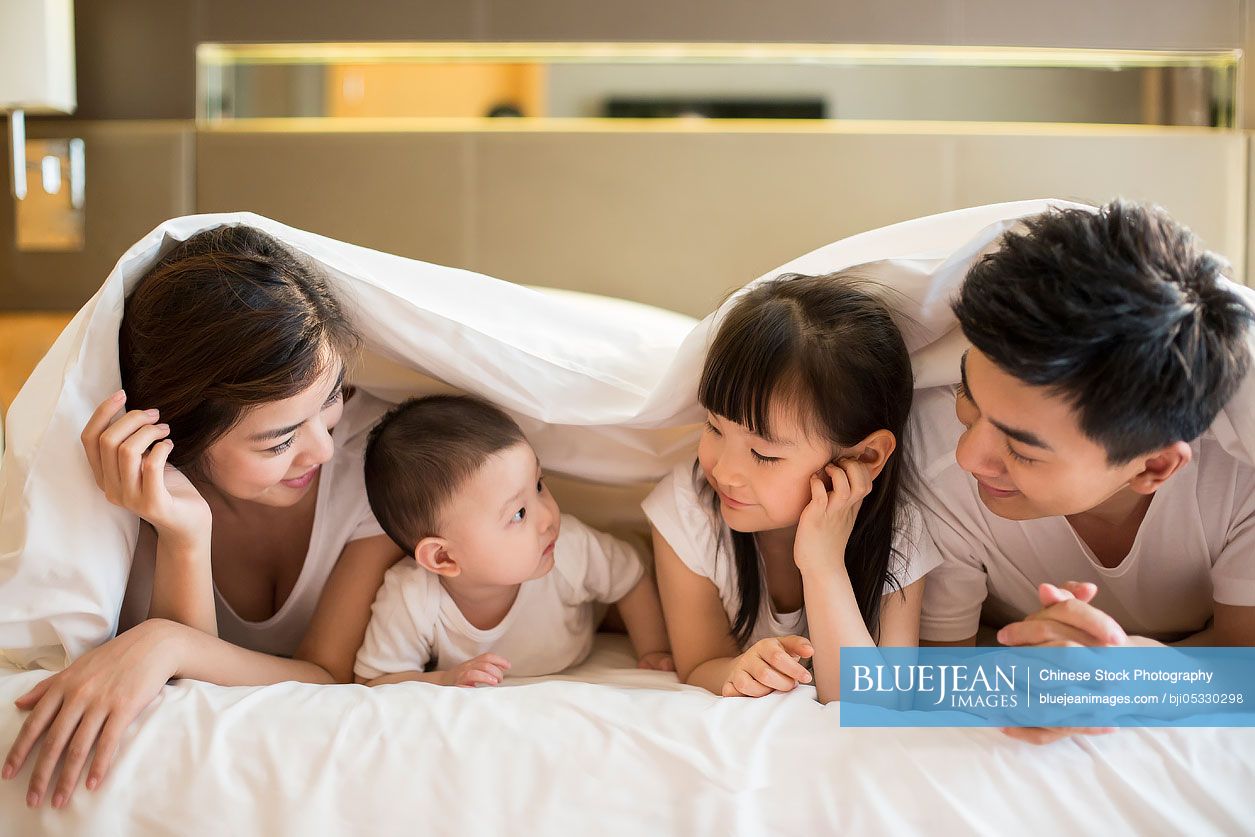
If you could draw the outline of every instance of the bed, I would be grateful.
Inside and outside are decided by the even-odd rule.
[[[408,683],[375,688],[297,684],[229,688],[188,681],[172,682],[129,731],[110,776],[95,793],[80,787],[67,810],[28,810],[23,802],[33,759],[15,779],[0,783],[0,834],[646,834],[977,833],[1251,833],[1255,827],[1255,729],[1133,729],[1036,748],[989,729],[842,729],[839,704],[819,706],[810,687],[757,700],[717,698],[666,673],[635,670],[624,637],[604,635],[587,662],[562,675],[473,690]],[[618,534],[640,526],[639,496],[682,457],[693,455],[696,378],[712,318],[696,324],[614,303],[540,294],[474,275],[367,251],[245,214],[173,219],[135,245],[37,369],[8,416],[10,437],[0,477],[0,649],[0,741],[7,749],[24,719],[11,701],[65,662],[111,635],[138,523],[102,500],[75,442],[90,409],[118,386],[115,345],[123,292],[161,248],[207,225],[242,220],[262,226],[317,260],[364,308],[383,313],[364,321],[370,358],[355,383],[393,399],[434,384],[478,392],[506,406],[522,423],[547,466],[568,480],[563,506]],[[917,306],[909,339],[920,387],[952,382],[957,347],[931,284],[952,281],[1015,219],[1049,205],[1040,201],[962,211],[872,232],[819,249],[779,269],[816,273],[868,262]],[[1234,414],[1234,444],[1255,440],[1255,417]],[[523,328],[533,314],[560,328]],[[500,327],[484,312],[497,303]]]
[[[95,793],[80,788],[68,808],[27,810],[23,802],[29,769],[0,787],[6,834],[581,834],[618,835],[663,834],[1044,834],[1048,833],[1241,834],[1255,828],[1255,729],[1131,729],[1039,747],[1014,741],[993,729],[842,729],[839,704],[818,705],[811,687],[763,699],[719,699],[663,673],[636,670],[625,637],[602,635],[588,661],[562,676],[471,690],[410,683],[381,687],[284,684],[261,688],[227,688],[189,681],[173,682],[133,727],[109,778]],[[11,700],[47,674],[6,670],[0,673],[0,740],[11,741],[22,721]]]

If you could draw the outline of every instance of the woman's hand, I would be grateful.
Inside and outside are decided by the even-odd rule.
[[[158,423],[159,413],[155,410],[137,410],[122,412],[126,395],[120,391],[98,406],[81,434],[81,440],[97,484],[110,502],[135,514],[152,525],[160,537],[184,546],[190,546],[208,538],[212,519],[209,506],[191,482],[177,469],[166,463],[174,445],[169,438],[170,426]]]
[[[65,755],[52,799],[53,807],[64,807],[70,799],[93,745],[96,751],[86,783],[89,790],[97,789],[113,762],[121,737],[140,712],[159,694],[162,686],[177,673],[177,632],[183,628],[165,620],[148,620],[82,656],[63,671],[48,677],[14,702],[18,708],[31,711],[8,753],[0,777],[9,781],[20,771],[40,737],[44,736],[28,787],[27,805],[36,808],[45,796],[59,759]]]
[[[872,489],[872,477],[867,465],[855,459],[846,458],[825,466],[824,471],[831,482],[831,489],[827,489],[819,474],[812,475],[810,482],[812,498],[801,514],[794,542],[794,561],[803,574],[813,570],[845,572],[845,550],[862,502]]]
[[[774,691],[791,692],[799,683],[810,683],[812,679],[810,672],[799,663],[799,658],[811,658],[815,652],[809,640],[796,634],[760,640],[739,656],[735,658],[722,689],[722,696],[762,697]]]

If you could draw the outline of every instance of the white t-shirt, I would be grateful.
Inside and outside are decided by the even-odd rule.
[[[358,390],[345,402],[341,418],[332,432],[334,447],[332,458],[323,465],[318,484],[313,526],[304,563],[295,585],[279,610],[268,619],[260,622],[247,621],[236,614],[215,587],[214,593],[219,637],[235,645],[273,655],[292,656],[305,634],[326,581],[346,545],[353,541],[384,534],[369,507],[364,485],[363,466],[364,450],[369,431],[390,404]],[[142,567],[138,561],[133,564],[120,621],[121,626],[133,625],[146,618],[151,598],[153,567],[151,561]]]
[[[730,623],[734,623],[739,607],[738,579],[729,527],[700,490],[705,483],[703,475],[689,462],[680,464],[655,487],[642,504],[645,515],[690,570],[712,582],[716,588]],[[920,524],[918,515],[912,511],[910,519],[918,522],[895,535],[894,546],[904,558],[890,568],[903,589],[940,564],[940,557]],[[778,614],[765,590],[760,599],[760,613],[745,648],[762,639],[793,634],[808,636],[804,609]],[[894,586],[886,581],[885,594],[893,592]]]
[[[980,500],[974,479],[958,466],[954,452],[963,428],[955,416],[953,390],[944,387],[916,393],[918,436],[927,524],[944,559],[926,586],[921,626],[922,639],[954,642],[977,634],[981,620],[998,627],[1041,609],[1036,590],[1038,583],[1093,582],[1100,588],[1092,604],[1114,617],[1128,633],[1170,641],[1203,629],[1213,612],[1213,601],[1240,606],[1255,605],[1255,470],[1228,455],[1209,432],[1192,444],[1193,460],[1156,491],[1129,554],[1114,569],[1102,566],[1063,516],[1013,522],[994,515]]]
[[[354,673],[368,679],[405,671],[447,670],[489,651],[510,661],[509,676],[537,676],[559,672],[584,660],[591,650],[595,628],[595,602],[614,603],[628,594],[644,576],[644,566],[635,552],[624,542],[591,528],[570,515],[563,515],[554,554],[554,568],[544,576],[522,583],[514,603],[502,621],[490,629],[478,629],[465,618],[436,575],[418,566],[411,556],[389,569],[374,604],[364,643],[357,656]]]

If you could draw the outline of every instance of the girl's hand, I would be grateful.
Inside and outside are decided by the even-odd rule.
[[[188,546],[208,537],[211,524],[210,508],[198,491],[182,473],[166,463],[174,444],[167,437],[170,431],[169,425],[158,423],[159,413],[155,410],[122,412],[126,394],[120,391],[98,406],[81,434],[81,440],[97,484],[110,502],[140,516],[155,528],[159,536]]]
[[[666,651],[647,652],[638,659],[638,669],[643,669],[672,672],[676,671],[674,660],[670,652]]]
[[[810,672],[798,662],[800,658],[811,658],[814,653],[813,645],[806,638],[795,635],[760,640],[735,659],[722,690],[722,696],[762,697],[774,691],[789,692],[801,683],[810,683],[812,679]]]
[[[856,459],[846,458],[825,466],[824,470],[832,485],[829,491],[817,472],[810,480],[812,498],[800,516],[794,544],[794,561],[803,573],[812,570],[845,572],[845,550],[862,502],[872,489],[872,479],[869,467]]]
[[[121,737],[140,712],[159,694],[162,686],[178,672],[172,640],[180,627],[165,620],[149,620],[83,655],[66,669],[42,681],[14,702],[19,709],[31,711],[7,755],[0,777],[11,780],[23,766],[40,737],[44,736],[28,787],[27,805],[36,808],[45,796],[59,758],[64,757],[52,799],[53,808],[67,805],[94,744],[96,752],[87,779],[88,790],[97,789],[113,762]]]
[[[444,685],[452,686],[473,687],[479,685],[496,686],[504,679],[504,672],[510,668],[510,662],[497,654],[486,653],[475,657],[445,672],[443,679]]]

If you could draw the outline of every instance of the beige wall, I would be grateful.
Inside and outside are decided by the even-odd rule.
[[[306,229],[424,260],[471,269],[515,281],[590,291],[651,303],[698,316],[708,312],[727,291],[815,247],[866,229],[964,206],[1048,196],[1100,202],[1119,196],[1159,202],[1243,270],[1247,235],[1247,139],[1239,134],[1108,129],[1076,135],[1041,132],[975,134],[962,132],[789,134],[709,133],[550,133],[542,134],[340,133],[334,134],[201,132],[197,141],[197,210],[250,209]]]
[[[93,294],[116,261],[129,246],[165,219],[193,212],[194,132],[190,123],[175,121],[52,122],[43,121],[30,125],[30,137],[80,137],[84,139],[87,176],[85,208],[85,247],[81,252],[41,253],[17,252],[14,239],[14,206],[10,195],[9,166],[0,167],[0,310],[77,309]],[[0,135],[0,148],[8,160],[7,136]]]

